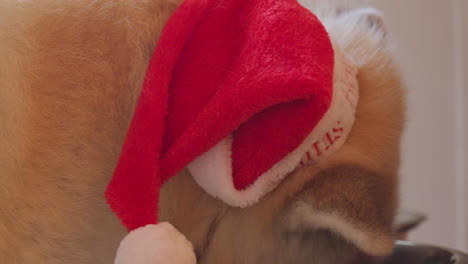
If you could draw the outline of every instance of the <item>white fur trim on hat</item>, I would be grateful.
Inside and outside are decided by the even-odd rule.
[[[196,264],[196,257],[191,243],[178,231],[169,223],[160,223],[156,225],[149,225],[137,229],[129,233],[122,241],[116,254],[115,264]]]
[[[251,185],[244,190],[237,190],[234,185],[232,175],[232,165],[231,152],[233,139],[231,135],[221,141],[215,146],[189,164],[188,168],[198,185],[203,188],[206,192],[232,206],[239,207],[246,207],[254,204],[267,193],[274,189],[288,173],[306,164],[318,162],[321,158],[337,151],[344,143],[353,126],[359,94],[357,78],[357,66],[334,44],[335,54],[333,89],[333,97],[331,105],[327,112],[314,129],[298,148],[291,152],[269,170],[263,174]]]

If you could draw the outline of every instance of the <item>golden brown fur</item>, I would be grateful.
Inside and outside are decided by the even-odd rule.
[[[176,6],[177,1],[167,0],[150,1],[146,0],[136,1],[121,0],[103,1],[85,0],[81,1],[51,0],[18,1],[1,0],[0,5],[0,225],[0,262],[5,264],[110,263],[124,230],[109,210],[103,198],[103,194],[116,162],[142,81],[148,60],[164,22]]]
[[[182,0],[25,0],[0,0],[0,262],[8,264],[111,263],[118,243],[126,233],[105,204],[103,194],[117,159],[144,75],[149,58],[164,22]],[[352,11],[337,16],[317,3],[314,7],[341,48],[359,63],[360,99],[355,126],[345,146],[337,153],[315,166],[309,166],[288,176],[287,180],[255,206],[245,209],[231,208],[204,193],[184,170],[163,188],[160,217],[171,222],[193,242],[199,256],[199,263],[213,264],[310,263],[344,263],[361,250],[374,254],[388,253],[393,213],[396,207],[396,191],[399,156],[399,141],[403,123],[403,99],[398,71],[391,58],[383,26],[379,18],[371,13]]]

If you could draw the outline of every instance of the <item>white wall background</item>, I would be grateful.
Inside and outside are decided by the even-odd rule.
[[[468,251],[468,164],[468,105],[468,78],[468,0],[341,0],[352,4],[373,6],[383,11],[391,34],[397,45],[396,53],[404,74],[408,88],[408,103],[409,107],[407,129],[403,141],[403,155],[401,193],[401,201],[403,208],[419,211],[428,214],[429,220],[409,236],[412,240],[450,247]]]
[[[464,1],[462,6],[461,11],[463,17],[462,24],[462,29],[461,29],[463,33],[462,48],[464,54],[463,59],[463,72],[462,70],[463,80],[462,89],[464,92],[464,101],[465,105],[464,110],[464,130],[463,132],[465,136],[465,154],[464,158],[465,170],[464,174],[465,178],[464,191],[465,189],[465,201],[467,201],[468,191],[468,178],[467,174],[468,160],[468,106],[465,104],[468,104],[468,41],[468,5],[467,1]],[[465,228],[468,228],[468,202],[464,203],[465,209]],[[465,249],[468,249],[468,239],[467,230],[465,230]]]

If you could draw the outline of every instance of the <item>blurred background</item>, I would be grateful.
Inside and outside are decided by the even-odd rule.
[[[395,41],[397,59],[400,63],[408,89],[408,116],[407,127],[402,144],[403,153],[401,175],[401,205],[403,209],[417,211],[428,215],[428,220],[409,235],[411,240],[449,247],[468,251],[468,108],[468,30],[468,0],[337,0],[352,6],[373,6],[383,12],[391,35]]]

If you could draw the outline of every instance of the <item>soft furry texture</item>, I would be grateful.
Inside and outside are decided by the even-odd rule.
[[[112,263],[118,243],[126,232],[104,203],[103,193],[116,163],[143,80],[148,62],[163,25],[180,1],[174,0],[143,0],[139,1],[117,0],[32,0],[26,1],[0,0],[0,256],[5,264],[51,264]],[[399,163],[399,142],[403,124],[403,96],[397,67],[392,60],[386,33],[379,14],[370,9],[345,11],[338,14],[335,8],[321,9],[331,1],[316,3],[313,7],[340,48],[358,63],[360,95],[355,124],[344,147],[315,166],[308,166],[288,176],[287,180],[255,206],[245,209],[237,209],[227,206],[203,192],[186,171],[171,179],[161,192],[161,219],[170,222],[190,240],[196,249],[198,263],[248,264],[275,263],[348,263],[363,249],[374,254],[383,254],[385,250],[373,250],[365,241],[356,247],[355,233],[391,237],[390,228],[396,202],[397,171]],[[360,184],[344,201],[332,195],[313,195],[325,191],[325,186],[336,186],[334,193],[343,193],[350,188],[350,184]],[[315,223],[326,214],[336,219],[333,223],[337,225],[344,221],[352,225],[350,229]],[[348,185],[336,184],[339,179],[348,175],[353,179]],[[301,212],[310,208],[306,218],[295,211],[295,204],[301,205]],[[372,212],[364,219],[355,213],[363,210]],[[341,168],[318,182],[312,183],[335,168]],[[381,210],[369,206],[378,202],[382,203]],[[382,239],[378,248],[385,248],[387,239]],[[313,218],[315,211],[321,211],[320,217]],[[354,209],[346,211],[351,200]],[[385,193],[387,198],[383,199],[377,193]],[[297,227],[290,223],[303,223]]]
[[[333,88],[333,98],[329,109],[313,130],[300,145],[258,178],[254,183],[242,190],[237,190],[233,181],[231,149],[233,139],[231,135],[221,141],[214,147],[196,159],[187,166],[194,179],[196,183],[212,196],[219,198],[226,203],[235,207],[245,207],[253,204],[274,188],[291,172],[307,164],[313,164],[338,150],[345,142],[347,137],[351,130],[355,119],[355,112],[359,95],[358,86],[356,78],[357,69],[338,47],[335,51],[335,58]],[[274,139],[274,133],[270,136]]]
[[[132,229],[157,222],[159,190],[162,185],[196,158],[207,151],[232,133],[232,179],[235,189],[240,191],[250,187],[261,176],[298,147],[317,125],[329,108],[333,93],[334,52],[328,33],[317,18],[295,0],[185,0],[167,22],[152,58],[141,94],[114,174],[106,193],[110,205],[127,228]],[[289,170],[271,173],[266,181],[250,200],[236,201],[244,206],[254,203],[279,183],[280,178],[293,170]]]
[[[199,263],[350,263],[365,263],[362,259],[355,261],[362,251],[372,255],[387,255],[391,249],[391,227],[397,203],[397,192],[399,160],[399,144],[404,122],[404,97],[398,69],[391,56],[391,43],[388,38],[379,12],[369,8],[342,12],[330,6],[330,1],[312,2],[310,6],[323,22],[333,38],[342,49],[357,62],[359,69],[358,78],[360,89],[360,99],[357,109],[354,127],[345,145],[337,152],[314,166],[309,166],[288,176],[287,180],[255,206],[241,210],[227,207],[208,197],[194,184],[187,173],[171,180],[163,191],[162,218],[175,224],[194,244],[200,253]],[[321,174],[335,168],[339,177],[328,177],[326,184],[311,185]],[[201,212],[189,220],[177,211],[195,207],[194,199]],[[316,206],[312,199],[328,201],[326,207]],[[190,192],[194,195],[189,198],[177,196],[178,192]],[[304,222],[297,228],[292,228],[289,221]],[[304,211],[309,206],[308,218],[294,210]],[[321,220],[326,216],[335,220],[325,223]],[[198,225],[197,231],[190,228],[195,220]],[[361,218],[356,212],[366,212],[367,217]],[[317,192],[328,195],[310,196]],[[339,185],[339,179],[348,179]],[[178,210],[171,207],[177,203]],[[304,205],[296,208],[295,203]],[[314,218],[317,211],[321,213]],[[347,208],[351,209],[345,214]]]
[[[196,257],[190,242],[171,225],[168,223],[160,223],[156,225],[148,225],[140,228],[129,233],[121,243],[115,260],[115,264],[196,264]]]
[[[391,189],[387,188],[389,183],[373,172],[356,166],[343,165],[322,171],[314,179],[306,185],[293,202],[289,204],[284,214],[284,220],[287,232],[295,233],[304,228],[309,228],[313,230],[328,229],[340,234],[363,251],[376,256],[384,255],[391,251],[393,246],[393,239],[390,235],[394,209],[394,204],[388,202],[393,199]],[[337,208],[335,204],[342,204],[347,206]],[[371,225],[369,219],[374,219]]]
[[[113,172],[143,80],[149,59],[165,21],[180,2],[175,0],[151,0],[133,1],[123,0],[101,1],[36,0],[31,1],[1,0],[0,5],[0,234],[0,250],[1,262],[11,264],[112,263],[119,242],[125,234],[125,230],[109,209],[103,198],[103,194]]]

